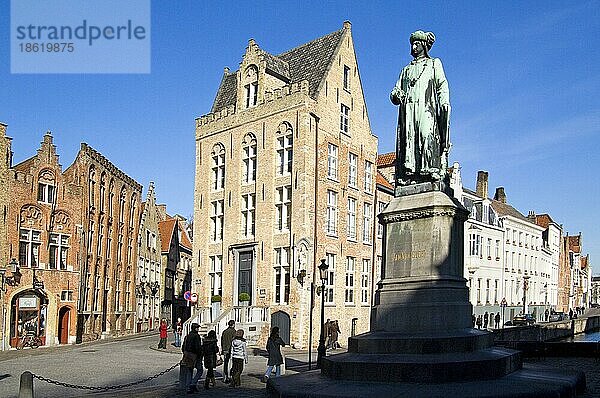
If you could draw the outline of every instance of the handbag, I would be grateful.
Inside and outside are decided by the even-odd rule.
[[[222,357],[223,356],[219,355],[218,354],[216,362],[216,366],[220,366],[223,365],[224,362]]]
[[[183,351],[183,356],[180,362],[180,365],[189,368],[194,368],[196,364],[197,358],[197,354],[187,351]]]

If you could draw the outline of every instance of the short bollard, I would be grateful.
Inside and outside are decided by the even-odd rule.
[[[30,371],[26,371],[21,374],[20,380],[19,398],[34,398],[33,385],[33,375]]]

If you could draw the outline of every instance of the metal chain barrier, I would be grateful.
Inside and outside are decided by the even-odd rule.
[[[179,366],[179,363],[176,364],[161,372],[147,378],[137,381],[125,384],[110,386],[93,386],[77,385],[58,381],[54,380],[32,373],[33,378],[36,378],[47,383],[69,388],[86,390],[95,391],[103,391],[116,390],[141,384],[147,382],[151,380],[159,377],[169,372]]]

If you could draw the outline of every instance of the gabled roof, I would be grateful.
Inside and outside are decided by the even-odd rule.
[[[309,94],[312,98],[316,98],[320,86],[326,75],[336,50],[340,43],[344,29],[341,29],[283,53],[276,56],[260,49],[267,65],[267,69],[285,78],[289,79],[289,83],[298,83],[304,80],[309,80]],[[237,77],[236,72],[225,72],[212,107],[212,112],[216,112],[231,105],[235,105],[237,100]]]
[[[176,224],[176,219],[169,219],[159,222],[158,224],[161,241],[161,252],[165,253],[169,251],[171,245],[171,241],[173,236],[173,232]]]
[[[377,163],[377,167],[383,167],[390,166],[394,165],[396,158],[396,152],[389,152],[391,153],[387,153],[378,155],[376,163]]]
[[[187,249],[192,250],[192,244],[187,233],[183,227],[182,223],[178,222],[178,226],[180,233],[181,238],[180,239],[180,245]]]
[[[394,186],[390,183],[387,180],[378,170],[376,177],[376,184],[380,185],[393,191],[394,190]]]
[[[180,233],[180,238],[179,245],[191,251],[192,249],[192,244],[187,233],[183,228],[182,224],[175,218],[170,218],[164,221],[160,221],[158,224],[161,241],[161,252],[165,253],[169,251],[171,244],[175,227],[176,224]]]
[[[491,200],[491,205],[492,207],[500,217],[505,216],[511,216],[518,219],[531,223],[531,220],[530,220],[509,204],[505,203],[492,199]]]

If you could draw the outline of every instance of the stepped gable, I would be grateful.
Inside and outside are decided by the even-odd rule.
[[[322,82],[326,75],[336,50],[340,43],[344,29],[341,29],[283,53],[276,56],[260,49],[265,61],[267,69],[289,84],[301,82],[306,79],[309,83],[309,96],[315,99]],[[211,110],[212,113],[236,104],[237,88],[237,72],[230,72],[226,69]]]

